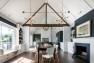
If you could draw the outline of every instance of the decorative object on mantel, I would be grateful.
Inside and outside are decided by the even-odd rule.
[[[90,20],[86,22],[81,24],[82,25],[78,25],[76,28],[76,37],[90,37],[91,33],[90,34],[91,30],[90,32],[91,27],[90,29],[91,25],[90,21],[91,23],[91,21]]]

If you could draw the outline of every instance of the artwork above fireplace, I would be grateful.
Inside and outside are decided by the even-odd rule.
[[[91,30],[90,31],[91,27],[90,29],[91,25],[91,21],[90,20],[77,26],[76,31],[76,35],[77,33],[76,37],[90,37],[91,33],[90,34]]]

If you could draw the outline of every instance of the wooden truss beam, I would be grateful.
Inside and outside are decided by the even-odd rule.
[[[56,12],[48,3],[44,3],[32,16],[25,22],[26,23],[22,25],[25,26],[37,27],[60,27],[65,26],[69,26],[69,24]],[[46,6],[46,16],[45,14],[46,19],[44,20],[46,20],[46,24],[34,24],[30,25],[32,24],[27,24],[28,21],[34,16],[38,13],[38,12],[45,4]],[[47,5],[60,17],[66,24],[47,24]]]
[[[23,25],[27,23],[34,15],[35,17],[36,12],[37,14],[38,12],[46,3],[45,3],[33,14]]]
[[[65,23],[69,25],[58,13],[47,3],[48,6],[60,17]]]
[[[69,26],[68,24],[31,24],[33,25],[29,24],[24,24],[26,25],[22,25],[24,26],[37,27],[58,27]]]

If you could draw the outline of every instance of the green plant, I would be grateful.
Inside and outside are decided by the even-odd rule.
[[[40,42],[40,39],[38,38],[34,38],[33,42]]]

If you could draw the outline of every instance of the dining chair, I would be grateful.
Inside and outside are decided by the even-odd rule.
[[[59,59],[58,50],[58,45],[56,43],[54,46],[56,50],[55,53],[58,61],[59,63]]]
[[[35,57],[34,55],[35,59],[36,59],[37,59],[38,53],[37,48],[36,47],[32,47],[30,48],[29,49],[30,54],[31,53],[35,53]],[[37,61],[38,60],[36,60],[36,61]]]
[[[55,48],[53,47],[49,47],[51,48],[47,48],[46,53],[45,55],[42,55],[42,62],[44,62],[44,58],[49,59],[50,59],[50,62],[52,58],[55,62],[54,58],[54,54]]]

